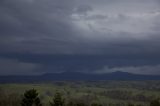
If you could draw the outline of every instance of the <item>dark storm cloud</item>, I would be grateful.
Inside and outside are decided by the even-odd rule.
[[[0,22],[0,68],[0,74],[25,74],[49,72],[74,71],[93,72],[106,72],[118,70],[131,70],[128,72],[142,73],[146,72],[139,70],[147,69],[146,73],[150,74],[155,65],[154,72],[160,74],[158,70],[160,62],[160,42],[160,23],[159,19],[160,15],[160,10],[158,0],[134,0],[136,1],[128,0],[87,0],[17,0],[0,0],[0,15],[1,13]]]
[[[58,44],[59,46],[63,46],[64,44],[62,43],[70,42],[71,39],[72,41],[72,33],[71,22],[69,16],[71,13],[73,8],[72,4],[73,6],[72,0],[60,2],[59,0],[49,1],[51,0],[38,0],[40,1],[35,0],[31,1],[19,0],[14,1],[8,0],[1,2],[1,12],[2,16],[0,22],[1,22],[0,27],[1,25],[1,37],[3,37],[2,42],[2,47],[3,49],[5,45],[14,51],[22,51],[26,50],[27,51],[29,50],[34,52],[33,48],[34,49],[38,49],[37,53],[41,47],[47,48],[51,49],[50,45],[54,46],[54,45]],[[14,48],[15,48],[18,47],[16,50]]]

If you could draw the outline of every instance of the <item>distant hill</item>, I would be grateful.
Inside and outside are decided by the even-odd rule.
[[[56,73],[47,73],[42,75],[36,76],[21,76],[15,75],[17,76],[0,76],[0,83],[11,83],[15,82],[13,83],[28,82],[38,82],[55,81],[69,81],[67,80],[72,81],[91,81],[108,80],[160,80],[160,75],[144,75],[134,74],[126,72],[116,71],[117,72],[113,72],[104,74],[91,74],[76,72],[72,72]]]

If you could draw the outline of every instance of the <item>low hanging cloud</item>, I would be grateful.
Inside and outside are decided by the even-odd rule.
[[[132,73],[137,74],[153,75],[155,75],[159,74],[160,70],[160,65],[146,65],[142,66],[132,66],[118,67],[113,67],[111,68],[107,66],[103,67],[103,69],[97,70],[96,69],[95,73],[103,74],[101,73],[107,73],[119,71]]]
[[[1,72],[0,70],[0,75],[29,75],[38,74],[33,71],[40,69],[38,68],[42,67],[38,64],[23,62],[13,59],[1,58],[0,59],[0,68]]]

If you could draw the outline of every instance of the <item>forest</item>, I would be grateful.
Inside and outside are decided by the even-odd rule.
[[[160,106],[160,81],[59,81],[57,82],[51,82],[43,83],[45,82],[37,83],[18,83],[4,84],[0,84],[0,106]]]

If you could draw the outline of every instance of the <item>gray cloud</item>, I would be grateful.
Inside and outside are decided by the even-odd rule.
[[[38,74],[34,72],[36,71],[35,70],[41,69],[39,68],[42,67],[38,64],[32,63],[22,62],[15,59],[0,58],[0,68],[1,72],[0,70],[0,75],[9,75],[7,74],[14,75],[18,75],[16,74],[23,75],[29,75]]]
[[[93,0],[61,0],[13,0],[1,0],[0,3],[0,55],[1,58],[14,59],[14,60],[0,63],[0,66],[6,66],[3,64],[9,65],[6,63],[16,63],[15,68],[16,70],[22,69],[19,64],[23,64],[22,66],[26,67],[27,66],[31,68],[27,70],[37,71],[37,69],[33,66],[37,67],[41,66],[40,72],[44,70],[53,71],[77,70],[84,71],[88,70],[91,71],[100,69],[106,66],[111,66],[118,67],[120,63],[116,63],[116,61],[120,61],[127,67],[131,67],[135,65],[139,67],[143,67],[146,63],[145,60],[150,61],[146,64],[155,67],[159,64],[160,42],[159,44],[160,39],[159,35],[160,23],[159,19],[160,15],[160,10],[158,0],[120,0],[99,0],[101,1]],[[86,57],[93,56],[92,58],[96,57],[93,61],[98,61],[98,62],[85,63],[86,60],[85,58],[82,62],[78,56]],[[60,61],[58,65],[56,63],[57,61],[52,62],[49,58],[58,56],[56,55],[62,55],[66,56],[59,60]],[[45,62],[41,62],[45,59],[40,59],[40,65],[37,60],[34,64],[33,57],[38,55],[42,55],[38,58],[46,57]],[[64,59],[69,56],[76,58],[72,60],[76,63],[72,65],[72,61],[67,64],[68,61]],[[137,72],[144,73],[140,69],[134,68]],[[20,55],[27,54],[25,58]],[[13,73],[10,71],[6,71],[6,73]],[[131,64],[129,61],[135,61]],[[18,73],[22,72],[16,71],[12,71]],[[103,61],[102,57],[107,60]],[[22,73],[26,72],[25,68]],[[29,62],[27,58],[31,58]],[[139,62],[139,59],[144,60]],[[74,57],[76,54],[78,58]],[[108,61],[112,59],[111,63]],[[130,64],[126,64],[128,61]],[[154,72],[158,74],[158,71]],[[99,61],[101,64],[98,64]],[[84,63],[87,65],[82,64]]]
[[[153,75],[155,75],[159,74],[160,65],[145,65],[143,66],[134,66],[120,67],[113,67],[111,68],[107,66],[105,66],[101,69],[99,70],[97,70],[93,73],[99,73],[99,74],[111,72],[120,71],[132,73],[137,74]]]

